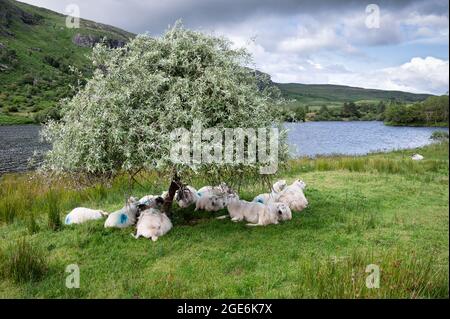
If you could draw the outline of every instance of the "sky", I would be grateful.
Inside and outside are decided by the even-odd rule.
[[[95,0],[21,0],[24,2],[68,14],[68,5],[77,4],[81,17],[115,26],[136,33],[147,33],[153,36],[161,36],[170,25],[181,19],[185,27],[229,38],[235,47],[245,47],[253,55],[254,67],[271,75],[273,81],[285,83],[293,82],[311,84],[334,84],[390,90],[398,90],[419,93],[444,94],[449,91],[449,6],[448,0],[273,0]]]

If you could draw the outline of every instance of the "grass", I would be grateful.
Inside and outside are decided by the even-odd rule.
[[[302,213],[295,213],[292,221],[278,225],[252,229],[241,223],[214,219],[215,214],[174,209],[174,229],[155,243],[144,239],[136,240],[129,235],[134,229],[117,230],[103,229],[103,220],[64,228],[57,232],[48,227],[48,199],[56,198],[61,215],[80,205],[112,211],[121,207],[129,193],[138,196],[150,193],[158,194],[168,186],[167,180],[151,172],[139,178],[141,185],[130,190],[124,178],[118,178],[109,188],[98,186],[79,191],[70,188],[62,181],[49,187],[42,181],[25,174],[6,175],[0,181],[0,224],[0,249],[5,250],[8,245],[22,238],[45,251],[48,271],[38,280],[15,281],[9,276],[0,279],[0,297],[53,298],[222,298],[233,297],[256,298],[448,298],[449,232],[448,143],[438,143],[420,149],[355,157],[336,156],[314,160],[302,159],[292,161],[278,175],[291,181],[301,177],[308,185],[306,193],[311,205]],[[65,266],[76,263],[80,269],[80,289],[65,288]],[[366,288],[366,267],[371,263],[380,267],[380,289]],[[261,183],[248,179],[241,189],[241,197],[249,199],[265,190]],[[413,153],[421,153],[426,159],[416,163],[408,158]],[[199,177],[191,182],[196,186],[203,185],[204,178]],[[30,213],[36,222],[35,230],[30,232]],[[5,212],[3,207],[14,207]]]
[[[15,283],[32,282],[40,280],[47,271],[46,259],[41,250],[33,246],[23,238],[22,238],[11,244],[5,249],[5,252],[0,252],[0,276],[11,280]]]
[[[15,115],[4,114],[0,114],[0,125],[13,125],[30,124],[34,123],[34,121],[28,117]]]

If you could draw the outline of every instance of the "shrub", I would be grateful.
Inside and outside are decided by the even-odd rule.
[[[56,107],[51,107],[42,110],[38,112],[34,115],[34,121],[37,123],[46,123],[50,120],[54,120],[56,121],[60,119],[61,115],[59,109]]]
[[[18,107],[14,106],[9,106],[7,109],[8,112],[13,113],[17,113],[19,111]]]
[[[431,136],[430,138],[434,140],[441,141],[448,140],[449,138],[449,133],[444,131],[434,131]]]
[[[24,237],[11,244],[7,247],[5,251],[0,252],[0,272],[3,277],[10,279],[17,283],[21,283],[33,281],[37,281],[43,277],[47,269],[46,259],[41,250],[28,243]]]

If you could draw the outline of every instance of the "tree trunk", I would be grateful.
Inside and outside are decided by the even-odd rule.
[[[169,187],[168,194],[164,199],[164,203],[162,209],[162,210],[169,218],[171,215],[171,211],[173,200],[174,197],[176,192],[182,185],[180,179],[180,178],[176,172],[175,172],[170,185]]]

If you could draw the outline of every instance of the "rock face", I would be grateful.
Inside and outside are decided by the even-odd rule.
[[[30,25],[35,25],[39,24],[43,17],[39,15],[34,13],[30,13],[23,10],[17,6],[12,2],[0,0],[0,35],[9,36],[15,36],[9,29],[14,22],[21,22]]]
[[[104,42],[111,48],[117,48],[122,47],[124,46],[126,42],[122,40],[116,39],[105,39],[99,36],[93,35],[87,35],[77,34],[73,37],[72,42],[78,46],[83,47],[93,47],[98,43]]]

